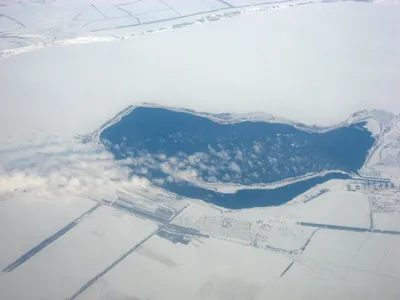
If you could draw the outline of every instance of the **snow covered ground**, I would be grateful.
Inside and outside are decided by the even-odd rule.
[[[400,299],[400,264],[400,159],[400,105],[398,100],[400,76],[400,6],[393,1],[378,4],[346,2],[299,5],[301,1],[248,6],[262,1],[210,0],[195,1],[149,0],[126,3],[115,1],[14,1],[0,0],[0,49],[4,50],[0,68],[0,299],[20,300],[169,299],[233,299]],[[228,210],[191,199],[185,199],[153,187],[144,178],[127,176],[130,172],[96,145],[82,144],[71,136],[89,133],[129,104],[145,101],[215,113],[234,111],[237,118],[258,117],[273,121],[274,115],[309,124],[328,125],[370,117],[367,127],[379,138],[358,177],[348,180],[333,180],[319,185],[282,206],[239,210]],[[253,111],[263,111],[269,114],[245,115]]]
[[[369,217],[370,207],[368,195],[360,192],[354,192],[342,191],[330,191],[300,206],[297,211],[297,218],[305,222],[341,225],[356,227],[370,227],[370,221]]]
[[[400,7],[396,4],[346,3],[321,3],[279,10],[271,10],[164,32],[105,43],[63,44],[11,57],[0,62],[0,85],[2,109],[0,113],[0,144],[5,148],[25,143],[32,135],[43,140],[55,133],[63,137],[89,132],[131,103],[151,102],[211,112],[235,112],[242,113],[261,111],[309,124],[334,124],[344,120],[352,113],[359,110],[379,108],[399,112],[399,79],[400,26],[397,21],[400,17]],[[93,39],[116,39],[109,35]],[[23,119],[16,120],[16,115],[24,115]]]
[[[0,252],[0,269],[2,270],[9,264],[51,235],[81,215],[92,207],[96,205],[96,202],[80,198],[48,199],[42,199],[30,194],[16,192],[9,196],[7,200],[0,201],[0,239],[1,243]]]
[[[104,199],[102,207],[93,200],[56,198],[58,193],[64,196],[61,185],[58,192],[46,193],[33,189],[9,191],[1,196],[1,243],[5,242],[1,252],[0,298],[11,299],[126,299],[227,299],[240,294],[240,299],[292,299],[317,298],[322,294],[329,293],[328,299],[354,299],[360,297],[367,299],[395,299],[399,297],[398,284],[400,277],[398,271],[400,232],[398,227],[381,226],[392,219],[386,217],[398,215],[395,194],[396,187],[389,181],[358,179],[329,181],[316,187],[283,206],[237,210],[228,210],[206,204],[200,200],[181,199],[145,184],[125,182],[114,187],[119,190],[114,198]],[[34,198],[32,191],[39,195],[52,195],[53,199]],[[63,232],[63,226],[76,222]]]
[[[41,251],[16,269],[0,277],[1,298],[6,299],[65,299],[72,296],[82,285],[90,280],[147,236],[157,230],[157,225],[149,221],[124,214],[113,208],[103,206],[62,237]],[[17,288],[22,284],[25,288]],[[11,228],[7,223],[7,228]]]
[[[362,299],[397,299],[400,295],[397,286],[400,279],[398,262],[400,258],[397,250],[400,245],[400,235],[319,228],[308,230],[305,226],[302,235],[308,236],[301,251],[292,252],[252,241],[246,243],[231,239],[216,230],[218,222],[226,229],[233,225],[248,222],[255,238],[260,239],[262,222],[274,230],[280,229],[280,235],[293,242],[293,236],[287,233],[296,227],[294,214],[299,206],[308,207],[299,201],[281,207],[235,211],[222,211],[200,203],[184,208],[172,223],[184,225],[180,220],[189,218],[195,223],[206,224],[204,217],[214,218],[214,230],[205,231],[202,226],[200,234],[184,234],[186,239],[173,239],[169,236],[162,235],[156,224],[104,205],[80,224],[13,271],[0,274],[1,295],[9,299],[42,299],[225,299],[240,295],[240,299],[293,299],[318,298],[327,292],[325,298]],[[277,247],[272,234],[268,243]],[[307,203],[327,200],[317,198]],[[25,289],[14,288],[28,283]],[[199,222],[196,215],[204,218]],[[311,208],[316,215],[320,212]],[[336,216],[335,210],[329,210]]]
[[[199,0],[191,1],[169,0],[159,0],[127,1],[120,0],[114,1],[99,0],[70,1],[64,0],[48,1],[12,1],[2,0],[0,4],[0,23],[1,27],[0,44],[0,57],[19,54],[18,48],[24,48],[32,50],[32,45],[43,47],[68,40],[72,42],[80,37],[110,36],[116,39],[125,38],[138,34],[146,34],[165,28],[171,29],[200,21],[204,22],[210,18],[214,21],[222,18],[244,14],[249,12],[248,6],[252,4],[262,4],[261,9],[271,8],[271,1],[232,3],[216,0]],[[302,1],[294,0],[289,2],[295,4]]]
[[[375,299],[398,299],[399,295],[398,280],[388,276],[362,271],[351,265],[340,265],[312,259],[305,258],[298,262],[295,262],[289,272],[280,280],[273,292],[273,297],[267,298],[272,294],[268,293],[263,294],[264,299],[321,299],[321,294],[324,299],[366,299],[370,300]],[[370,252],[369,254],[372,255],[377,253]],[[338,255],[341,251],[335,251]]]
[[[362,175],[369,176],[382,177],[391,178],[395,180],[399,178],[400,158],[400,114],[395,115],[385,114],[380,114],[376,116],[380,121],[382,134],[375,149],[368,158],[362,171]]]
[[[374,216],[373,214],[375,228],[377,228],[387,230],[400,230],[400,213],[398,212],[395,212],[391,213],[374,213]]]
[[[89,290],[80,297],[85,300],[98,299],[120,299],[132,297],[138,299],[257,299],[261,292],[270,289],[278,279],[284,269],[291,263],[290,259],[282,255],[259,249],[237,245],[229,242],[212,238],[193,240],[189,245],[175,244],[156,236],[139,249]],[[188,274],[197,274],[189,277]]]
[[[351,233],[336,231],[322,230],[316,234],[304,254],[296,260],[295,264],[279,284],[277,288],[280,299],[292,298],[297,299],[320,299],[322,291],[325,291],[323,299],[381,299],[397,299],[400,294],[398,287],[398,275],[394,269],[397,262],[393,261],[394,265],[392,269],[387,269],[386,262],[390,258],[398,261],[398,257],[387,257],[392,254],[399,245],[400,237],[376,235],[361,233]]]

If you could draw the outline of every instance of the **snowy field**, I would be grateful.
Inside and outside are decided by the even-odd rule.
[[[218,0],[198,0],[192,1],[170,0],[150,0],[128,1],[118,0],[114,1],[100,0],[92,1],[88,0],[78,1],[57,0],[53,1],[46,0],[42,1],[15,1],[1,0],[0,5],[0,23],[1,27],[0,42],[0,57],[16,54],[22,51],[30,51],[38,47],[43,47],[67,41],[76,42],[79,37],[85,37],[89,41],[96,41],[95,36],[109,36],[114,40],[133,36],[139,34],[145,34],[188,25],[199,22],[214,21],[229,17],[245,14],[255,9],[248,7],[254,4],[258,6],[258,10],[270,9],[278,4],[276,1],[245,1],[234,3]],[[300,3],[308,3],[304,1],[293,0],[285,1],[283,7],[287,7],[287,2],[293,5]]]
[[[400,267],[400,88],[400,6],[396,1],[316,3],[312,1],[202,0],[197,1],[149,0],[127,2],[94,0],[14,1],[0,0],[0,224],[0,300],[102,300],[274,299],[400,299]],[[361,169],[349,179],[331,180],[318,185],[283,205],[272,207],[231,210],[173,194],[152,186],[148,179],[130,174],[123,161],[118,162],[95,142],[81,143],[92,132],[98,138],[101,125],[128,105],[149,102],[213,113],[236,112],[239,119],[246,113],[257,111],[266,112],[251,115],[273,120],[298,121],[310,125],[351,124],[357,120],[367,120],[367,127],[377,139]],[[234,189],[219,183],[208,188]]]
[[[257,299],[263,291],[271,289],[283,271],[291,262],[287,257],[264,250],[241,246],[225,241],[212,238],[208,239],[194,240],[188,245],[174,244],[156,236],[144,245],[84,294],[80,298],[85,300],[98,299],[122,299],[132,297],[136,299]],[[196,274],[196,276],[186,276],[189,274]],[[126,280],[120,278],[130,278]]]
[[[53,134],[68,136],[90,132],[129,104],[147,101],[211,112],[237,112],[261,111],[308,124],[334,124],[345,120],[351,113],[363,109],[383,108],[395,112],[400,111],[398,97],[399,93],[400,45],[400,6],[392,4],[346,3],[310,4],[289,9],[271,10],[159,33],[106,43],[72,44],[54,46],[10,57],[0,62],[0,89],[3,106],[0,112],[0,126],[7,129],[0,132],[0,144],[6,148],[26,143],[33,136],[42,140]],[[23,120],[14,121],[16,115],[24,115]]]
[[[400,214],[399,212],[395,212],[393,213],[374,213],[374,220],[375,228],[377,228],[387,230],[400,230]]]
[[[0,252],[0,269],[2,270],[9,264],[51,235],[78,217],[97,204],[95,202],[81,198],[47,199],[42,199],[30,194],[19,193],[17,192],[5,201],[0,201],[0,239],[1,243]]]
[[[305,222],[330,224],[337,225],[343,225],[353,227],[370,227],[370,221],[369,217],[370,205],[368,195],[360,192],[336,191],[330,191],[300,206],[297,211],[297,218]]]
[[[328,293],[328,298],[362,299],[397,299],[400,295],[397,287],[400,280],[399,261],[400,232],[397,227],[385,232],[376,218],[384,213],[397,214],[396,207],[382,200],[393,191],[392,184],[359,180],[333,180],[320,185],[283,206],[237,210],[227,210],[196,200],[179,200],[168,194],[150,187],[124,184],[114,201],[107,201],[80,217],[97,202],[78,198],[45,200],[36,198],[27,199],[28,191],[13,192],[2,196],[1,211],[13,216],[24,215],[27,222],[42,215],[42,220],[31,226],[18,224],[19,218],[2,217],[2,241],[8,242],[2,253],[2,271],[0,275],[0,297],[6,299],[86,299],[229,299],[238,295],[243,299],[318,299],[319,295]],[[67,224],[78,218],[79,222],[39,249],[36,245],[41,245]],[[22,227],[16,231],[18,239],[13,240],[9,230]],[[51,229],[39,229],[42,224],[52,224]],[[31,248],[35,251],[34,255],[25,257]],[[22,209],[27,200],[28,208]],[[55,221],[54,214],[59,216]]]
[[[54,242],[18,268],[9,273],[3,273],[4,277],[0,277],[0,288],[3,299],[65,299],[72,296],[83,284],[89,281],[104,269],[110,265],[122,255],[147,236],[157,230],[157,225],[149,221],[124,214],[112,208],[103,206],[58,240]],[[23,288],[16,288],[22,284],[26,285]]]
[[[307,299],[319,299],[323,290],[325,299],[398,299],[400,292],[397,285],[399,279],[396,267],[399,258],[396,250],[399,246],[400,236],[371,235],[362,233],[350,233],[337,231],[323,230],[317,233],[307,249],[280,283],[277,289],[282,298]],[[387,264],[389,259],[393,264],[390,268]]]

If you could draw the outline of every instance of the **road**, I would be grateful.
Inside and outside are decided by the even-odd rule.
[[[339,230],[343,231],[362,232],[378,233],[383,234],[396,235],[400,235],[400,231],[386,230],[358,227],[353,227],[338,225],[324,224],[316,223],[302,222],[298,222],[297,224],[302,226],[319,228],[324,229]]]

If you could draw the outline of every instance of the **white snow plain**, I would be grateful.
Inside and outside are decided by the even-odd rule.
[[[147,220],[124,214],[111,207],[103,206],[86,218],[75,228],[67,233],[56,242],[49,245],[21,266],[4,276],[4,280],[0,280],[1,299],[46,299],[50,300],[65,299],[71,296],[85,283],[91,280],[93,276],[100,272],[114,261],[117,257],[122,255],[148,235],[158,229],[157,225]],[[24,288],[17,288],[20,284],[24,284]]]
[[[54,46],[14,56],[0,61],[0,99],[2,107],[0,114],[0,144],[4,147],[23,143],[34,134],[44,139],[50,134],[69,136],[90,131],[129,104],[147,101],[211,112],[225,112],[227,107],[233,112],[263,111],[310,124],[330,124],[342,121],[355,111],[362,109],[381,108],[395,112],[400,111],[399,93],[400,70],[400,5],[348,3],[317,4],[280,10],[272,10],[223,20],[126,40],[103,43]]]
[[[399,116],[379,114],[379,128],[370,123],[368,128],[382,138],[363,169],[366,175],[381,177],[390,174],[392,181],[334,180],[320,185],[282,206],[232,211],[154,189],[144,178],[129,178],[127,170],[96,146],[68,139],[72,136],[91,132],[128,104],[147,101],[211,112],[235,111],[239,113],[262,111],[309,124],[331,124],[343,121],[353,112],[362,109],[379,108],[399,112],[400,79],[400,6],[393,4],[347,3],[321,3],[281,10],[272,10],[126,40],[91,44],[93,40],[116,40],[109,36],[91,38],[83,35],[78,41],[63,41],[58,45],[9,57],[0,61],[0,298],[18,300],[115,299],[251,299],[399,299],[400,200],[398,152]],[[53,1],[68,14],[58,16],[78,19],[76,24],[112,16],[123,18],[86,25],[95,29],[106,23],[128,24],[124,10],[102,6],[101,1],[95,3],[107,16],[101,16],[92,6],[81,12],[82,1]],[[103,200],[105,204],[81,219],[77,225],[14,268],[6,268],[28,251]],[[38,25],[40,3],[25,24],[41,27],[48,19]],[[223,1],[209,1],[197,5],[203,9],[226,7]],[[180,6],[180,13],[188,13],[197,10],[178,1],[165,1]],[[31,35],[32,49],[41,46],[43,37]],[[17,26],[11,19],[1,17],[0,26]],[[149,21],[159,13],[144,14]],[[383,127],[388,129],[387,135],[381,135]],[[68,15],[73,7],[76,14]]]
[[[90,290],[81,296],[83,300],[100,299],[122,299],[132,297],[138,299],[256,299],[263,290],[272,288],[274,284],[278,279],[283,269],[289,265],[291,261],[283,255],[249,247],[245,247],[221,240],[211,238],[194,240],[190,245],[175,244],[156,236],[148,242],[121,264],[109,273]],[[195,274],[195,276],[188,276],[188,274]]]
[[[320,185],[283,206],[240,210],[227,210],[206,204],[199,200],[177,199],[136,180],[131,182],[124,182],[113,187],[130,191],[117,193],[116,203],[122,199],[135,208],[131,211],[120,207],[102,206],[87,216],[76,226],[11,271],[4,269],[0,275],[0,298],[9,299],[107,299],[229,299],[240,294],[240,299],[318,299],[322,295],[329,299],[358,299],[396,299],[400,295],[397,288],[400,277],[398,271],[400,232],[379,232],[380,227],[369,228],[370,214],[398,214],[399,209],[393,196],[395,188],[388,188],[379,182],[372,184],[362,180],[334,180]],[[57,198],[57,193],[64,195],[63,187],[51,182],[47,185],[9,191],[1,196],[0,211],[8,216],[2,215],[2,253],[11,254],[3,256],[2,267],[10,264],[19,256],[68,223],[64,217],[70,213],[71,220],[97,202],[86,200],[65,201]],[[163,207],[173,219],[161,223],[152,221]],[[81,177],[81,185],[72,190],[76,193],[83,189],[83,195],[88,195]],[[32,197],[33,193],[53,197],[45,200]],[[26,200],[32,209],[26,210],[20,209]],[[30,221],[41,217],[42,221],[29,227]],[[314,222],[322,224],[314,227],[299,222]],[[376,204],[370,206],[370,195],[376,197]],[[64,203],[68,209],[50,209]],[[79,176],[74,167],[72,163],[70,173]],[[95,170],[87,162],[88,174]],[[159,229],[166,230],[167,236],[158,234]],[[327,192],[312,199],[321,189]],[[343,226],[336,229],[326,229],[330,225]],[[40,229],[40,224],[49,226],[46,230]],[[17,251],[23,241],[30,241]],[[110,195],[110,187],[106,187],[106,195]],[[365,230],[353,231],[352,226]],[[125,257],[128,249],[135,249]],[[24,223],[18,218],[25,217]],[[120,173],[113,171],[114,177]],[[102,190],[99,185],[97,195]],[[53,193],[45,193],[47,188]]]
[[[0,201],[0,239],[1,243],[0,252],[0,269],[3,270],[7,264],[13,261],[61,228],[65,226],[73,220],[77,218],[96,204],[95,202],[80,198],[42,199],[31,194],[21,193],[17,192],[5,201]]]

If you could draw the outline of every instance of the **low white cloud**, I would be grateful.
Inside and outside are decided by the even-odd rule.
[[[224,174],[223,179],[226,183],[227,182],[231,181],[231,176],[230,178],[229,174]]]
[[[162,163],[161,162],[160,168],[161,166],[161,171],[165,173],[167,173],[167,174],[172,172],[172,169],[170,164],[166,162]]]
[[[186,179],[198,179],[198,174],[196,170],[192,169],[188,169],[186,170],[177,172],[175,175],[179,178]]]
[[[155,185],[160,186],[164,185],[165,181],[165,179],[159,178],[153,180],[152,181]]]
[[[166,159],[166,155],[164,154],[160,154],[156,156],[158,157],[157,158],[162,161]]]
[[[135,176],[131,178],[129,169],[116,162],[111,154],[107,152],[100,146],[90,143],[84,144],[77,140],[68,140],[64,141],[54,140],[44,145],[27,147],[0,153],[0,194],[8,193],[16,190],[29,191],[42,196],[63,196],[70,195],[87,197],[99,200],[114,198],[117,190],[126,187],[138,186],[143,187],[148,186],[149,182],[146,178]],[[145,172],[146,168],[141,169]]]
[[[174,156],[170,156],[169,158],[168,156],[168,162],[172,165],[176,165],[178,162],[178,158]]]
[[[254,152],[258,153],[260,152],[262,148],[262,144],[259,142],[254,142],[253,147]]]
[[[150,186],[150,182],[147,178],[138,176],[132,176],[131,180],[131,184],[132,182],[133,186],[136,186],[144,188],[148,188]]]
[[[243,158],[243,152],[238,149],[236,149],[235,155],[235,159],[238,160],[243,160],[244,156]]]
[[[4,174],[0,176],[0,194],[3,194],[11,192],[17,189],[42,187],[46,185],[47,180],[44,178],[32,175],[29,175],[23,172],[15,172],[15,173],[7,175]]]
[[[241,168],[234,162],[231,162],[229,165],[230,169],[235,172],[239,173],[241,172]]]
[[[227,151],[221,151],[216,153],[219,159],[221,159],[223,161],[227,161],[231,159],[231,158]]]

